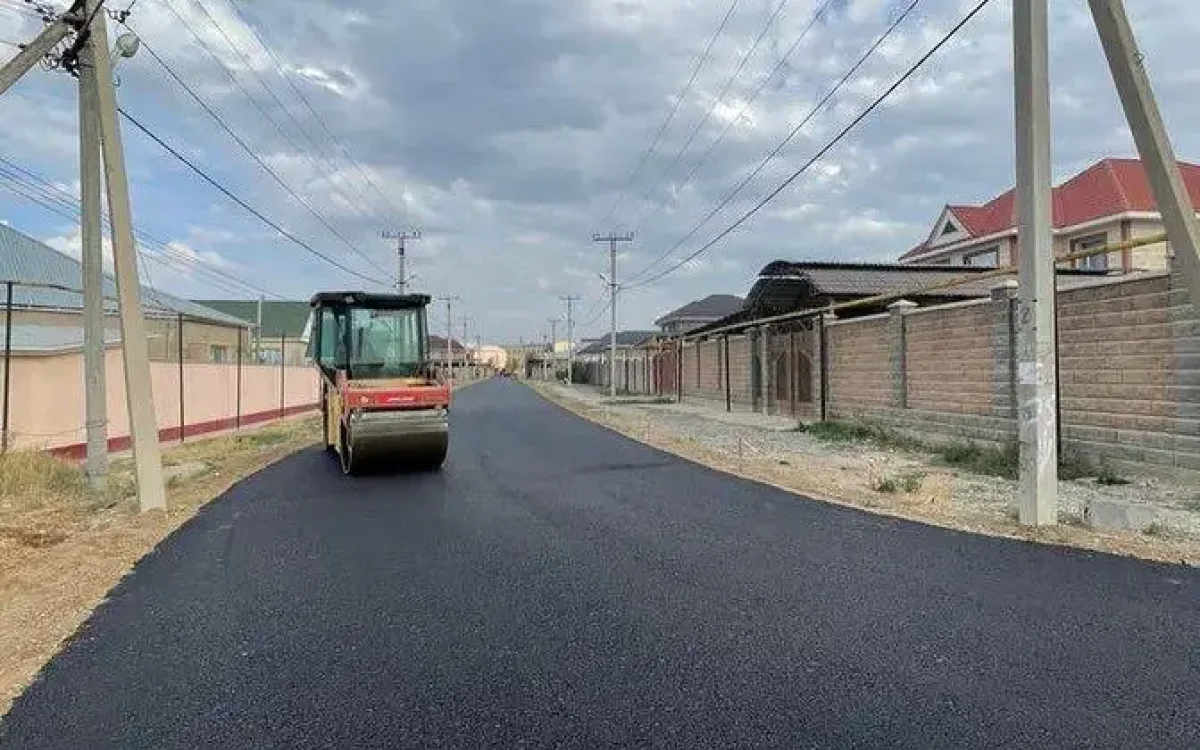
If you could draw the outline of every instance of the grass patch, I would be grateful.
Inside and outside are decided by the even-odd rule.
[[[1161,523],[1156,522],[1148,525],[1141,530],[1144,535],[1159,538],[1165,538],[1169,536],[1169,531],[1165,525]]]
[[[924,476],[920,474],[908,474],[895,477],[883,477],[876,480],[872,486],[875,491],[884,494],[892,494],[901,493],[912,494],[920,489]]]
[[[286,432],[276,429],[262,429],[251,432],[239,434],[235,437],[235,442],[237,446],[270,446],[279,444],[288,440],[289,436]]]
[[[1015,441],[1008,443],[1002,448],[981,445],[972,441],[950,443],[939,450],[939,458],[947,465],[974,473],[1010,479],[1016,479],[1018,475],[1019,447]]]
[[[822,441],[834,443],[869,442],[881,447],[912,451],[924,450],[928,447],[920,441],[878,424],[862,421],[826,421],[802,425],[797,429]]]
[[[0,456],[0,515],[49,508],[63,508],[86,509],[110,507],[133,493],[133,479],[117,468],[110,469],[107,491],[99,497],[90,490],[83,467],[39,451],[14,451]]]
[[[1116,473],[1111,466],[1103,465],[1097,473],[1096,478],[1097,483],[1106,486],[1119,486],[1131,484],[1129,480]]]

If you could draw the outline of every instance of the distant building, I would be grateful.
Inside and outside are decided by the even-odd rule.
[[[58,251],[6,225],[0,225],[0,284],[13,281],[13,353],[45,354],[65,352],[83,348],[83,326],[82,264],[76,259]],[[149,357],[153,361],[178,361],[181,331],[183,361],[202,363],[235,361],[239,337],[245,342],[250,326],[248,321],[143,285],[141,294],[146,325]],[[115,346],[119,343],[120,330],[115,279],[106,273],[103,280],[106,344]],[[0,322],[4,318],[3,302],[0,298]]]
[[[740,297],[724,294],[714,294],[691,302],[658,318],[655,323],[663,334],[671,335],[685,332],[723,318],[741,309],[744,300]]]
[[[194,302],[241,319],[250,321],[253,327],[249,350],[245,353],[246,361],[264,364],[279,364],[281,348],[286,365],[300,365],[304,363],[311,331],[310,320],[311,307],[307,301],[205,299]]]

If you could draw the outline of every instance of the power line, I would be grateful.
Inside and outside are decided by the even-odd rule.
[[[254,26],[249,23],[237,2],[229,2],[230,6],[240,21],[251,33],[258,43],[271,59],[280,75],[333,143],[339,148],[348,163],[355,167],[365,182],[370,185],[389,208],[399,213],[407,222],[407,205],[403,202],[399,207],[394,203],[389,195],[377,184],[363,165],[351,155],[345,143],[332,132],[325,119],[321,116],[301,90],[287,73],[285,67]]]
[[[0,175],[16,185],[13,191],[74,223],[79,223],[80,206],[78,197],[55,185],[36,173],[0,155]],[[243,288],[237,292],[242,294],[246,290],[282,299],[279,295],[209,265],[199,258],[194,258],[173,248],[170,244],[139,228],[135,228],[135,233],[142,244],[155,247],[161,255],[206,275],[211,283],[229,289],[231,283]],[[163,257],[148,254],[151,260],[166,262]],[[103,217],[104,224],[112,226],[106,210]]]
[[[331,164],[334,168],[330,173],[337,172],[337,164],[335,159],[330,159],[325,151],[317,143],[303,127],[299,120],[288,108],[265,79],[258,74],[253,63],[245,53],[237,44],[224,26],[208,9],[201,0],[192,0],[210,24],[215,27],[230,48],[245,65],[261,88],[266,91],[287,118],[293,123],[297,131],[326,163],[326,170]],[[359,199],[366,202],[366,196],[356,187],[355,191]],[[330,183],[334,184],[331,178]]]
[[[658,144],[696,80],[700,70],[709,57],[713,46],[726,27],[740,0],[733,0],[717,28],[709,40],[702,54],[697,60],[686,83],[676,98],[666,117],[653,138],[649,146],[643,154],[611,208],[600,224],[605,226],[615,213],[647,161],[656,149]]]
[[[789,186],[838,143],[855,127],[876,109],[975,16],[991,1],[981,0],[976,6],[870,104],[797,170],[735,221],[687,257],[659,273],[633,286],[639,287],[645,286],[671,273],[709,249],[742,225]]]
[[[834,0],[826,0],[815,12],[766,77],[761,80],[733,117],[729,118],[720,134],[710,144],[697,160],[679,185],[679,191],[690,185],[696,174],[749,108],[766,87],[784,67],[815,25],[831,6]],[[635,231],[639,231],[666,206],[666,201],[659,201],[654,203],[651,211],[638,217],[634,223]]]
[[[630,278],[630,284],[642,277],[691,239],[738,195],[782,150],[832,99],[909,15],[921,0],[913,0],[906,8],[889,26],[859,57],[845,72],[834,85],[805,115],[791,130],[759,163],[755,168],[744,177],[698,222],[680,239]]]
[[[316,249],[291,233],[250,205],[219,182],[131,115],[119,106],[117,111],[136,128],[215,188],[255,217],[287,239],[319,258],[348,274],[365,281],[375,284],[380,282],[345,265]]]
[[[295,153],[303,155],[309,164],[317,174],[325,175],[331,173],[329,167],[318,164],[309,149],[301,148],[294,138],[284,129],[213,49],[206,40],[197,33],[193,27],[175,6],[173,0],[164,0],[163,4],[176,18],[205,53],[222,71],[231,82],[260,114],[277,135],[287,143]],[[330,179],[330,187],[340,195],[354,213],[361,218],[371,218],[370,214],[365,212],[359,202],[341,190],[337,184]]]
[[[353,252],[382,273],[387,273],[386,269],[363,252],[355,245],[306,200],[288,185],[273,168],[264,161],[190,85],[180,77],[168,63],[143,39],[142,45],[155,61],[159,63],[172,79],[187,92],[190,96],[236,143],[248,155],[265,171],[295,200],[310,213],[329,231]]]
[[[696,123],[685,142],[672,159],[657,182],[643,195],[643,205],[666,179],[685,153],[691,146],[698,134],[709,121],[735,81],[740,75],[787,4],[789,0],[780,0],[748,50],[744,53],[734,71],[729,75],[707,111]]]
[[[0,170],[0,178],[8,181],[5,187],[15,194],[73,223],[79,223],[78,207],[68,207],[37,191],[36,187],[20,181],[4,170]],[[176,265],[170,260],[161,256],[149,254],[139,248],[138,252],[144,275],[147,275],[147,284],[151,283],[146,272],[145,263],[147,258],[166,265],[171,265],[180,270],[187,271],[184,267]],[[225,282],[217,280],[207,280],[215,287],[241,294],[245,292]]]

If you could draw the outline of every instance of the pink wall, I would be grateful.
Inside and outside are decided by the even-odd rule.
[[[14,356],[12,360],[12,385],[10,397],[10,445],[16,448],[35,449],[61,448],[85,442],[83,363],[80,352],[53,356]],[[183,364],[185,419],[190,433],[230,426],[219,423],[234,419],[238,412],[237,365]],[[244,365],[242,369],[241,415],[249,421],[274,416],[280,409],[280,367]],[[179,425],[179,368],[177,363],[151,363],[152,390],[159,429],[177,432]],[[129,436],[121,351],[111,348],[106,354],[108,433],[110,439]],[[290,411],[314,405],[319,399],[318,376],[312,367],[287,367],[284,372],[283,407]]]

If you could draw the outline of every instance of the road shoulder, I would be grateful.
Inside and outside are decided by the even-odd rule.
[[[1123,487],[1106,487],[1094,482],[1060,482],[1060,525],[1044,529],[1024,528],[1015,521],[1015,482],[943,466],[932,456],[919,451],[890,449],[859,442],[828,444],[784,424],[780,418],[715,410],[652,399],[607,399],[590,387],[527,382],[542,397],[583,418],[613,430],[629,438],[702,465],[811,499],[960,531],[1097,551],[1161,562],[1200,566],[1200,540],[1189,525],[1181,529],[1152,528],[1140,531],[1099,530],[1084,526],[1085,508],[1113,497],[1138,493],[1171,496],[1178,489],[1149,478]],[[1200,513],[1177,512],[1186,524],[1200,524]]]
[[[78,484],[82,482],[80,470],[63,462],[31,456],[22,457],[40,474],[54,473],[54,482],[43,481],[23,493],[7,493],[0,503],[0,718],[8,711],[13,701],[60,650],[128,572],[158,544],[237,483],[280,460],[316,443],[320,422],[312,416],[164,448],[164,469],[168,479],[166,512],[137,512],[130,459],[118,459],[111,464],[109,497],[98,500],[87,499]]]

